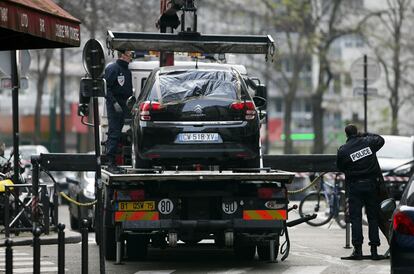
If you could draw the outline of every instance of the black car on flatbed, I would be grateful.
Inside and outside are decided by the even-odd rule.
[[[200,64],[195,67],[181,66],[157,68],[150,75],[132,110],[133,116],[132,132],[133,148],[132,158],[133,166],[137,168],[144,168],[156,165],[181,165],[186,163],[210,165],[219,165],[223,167],[241,167],[258,168],[260,164],[260,151],[259,147],[260,131],[260,122],[257,107],[265,105],[265,100],[260,97],[251,98],[245,81],[237,70],[228,65],[204,66]]]

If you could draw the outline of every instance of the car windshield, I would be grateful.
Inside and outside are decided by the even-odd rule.
[[[396,158],[403,159],[412,158],[414,157],[413,152],[413,143],[410,139],[406,140],[402,139],[385,139],[385,143],[383,147],[377,152],[377,156],[381,158]]]
[[[158,75],[151,91],[149,101],[157,101],[164,104],[172,102],[177,102],[196,97],[215,97],[232,99],[236,100],[240,98],[240,83],[235,73],[228,71],[206,70],[188,70],[184,71],[174,71]]]

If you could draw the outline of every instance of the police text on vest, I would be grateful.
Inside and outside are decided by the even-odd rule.
[[[372,155],[372,151],[371,151],[370,147],[365,147],[367,148],[364,148],[351,154],[350,155],[351,158],[353,162],[357,161],[361,159],[370,155]]]

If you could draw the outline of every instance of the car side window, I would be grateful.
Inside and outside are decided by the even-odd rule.
[[[412,176],[409,182],[408,182],[404,192],[401,198],[401,204],[410,206],[414,206],[414,176]]]

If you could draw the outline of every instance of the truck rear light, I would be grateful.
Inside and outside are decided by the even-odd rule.
[[[155,112],[161,110],[162,107],[160,103],[159,102],[145,101],[146,102],[142,102],[139,107],[140,115],[140,120],[144,121],[148,121],[151,120],[151,112]]]
[[[401,234],[412,235],[414,236],[414,223],[412,219],[406,213],[402,212],[398,212],[394,217],[393,222],[393,229]]]
[[[253,102],[251,101],[245,101],[241,102],[235,102],[230,105],[230,108],[237,111],[241,111],[244,110],[245,112],[245,119],[247,120],[251,120],[255,118],[256,114],[255,106]]]
[[[261,187],[263,188],[258,188],[257,194],[259,199],[267,199],[282,198],[286,198],[286,190],[282,188],[277,188],[265,187]]]

